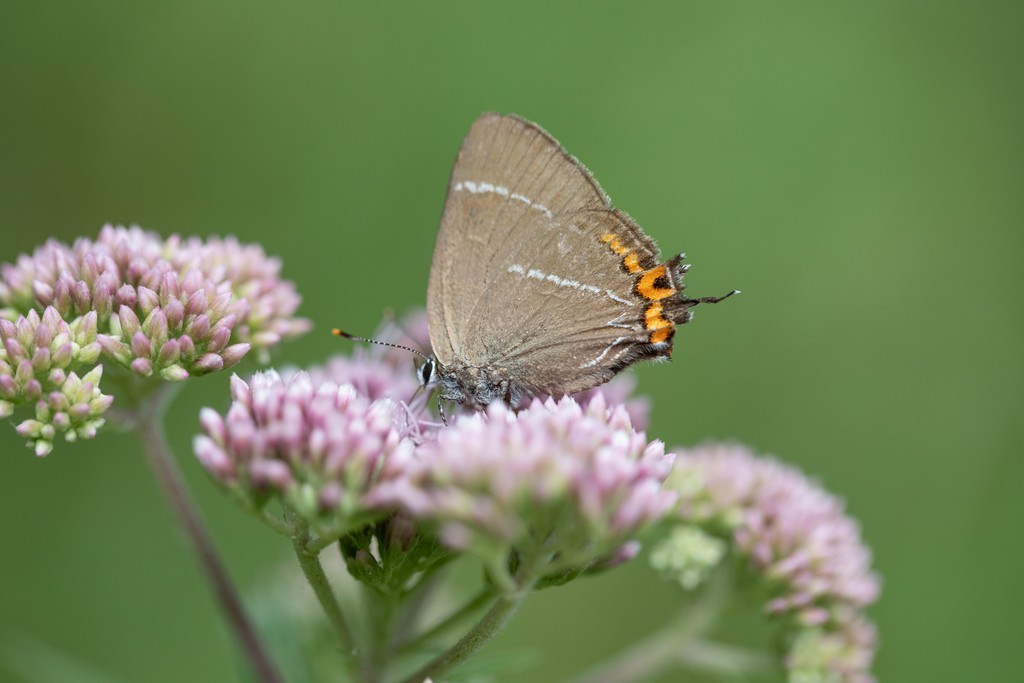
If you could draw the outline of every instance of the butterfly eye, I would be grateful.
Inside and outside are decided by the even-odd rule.
[[[423,387],[428,387],[433,380],[435,372],[435,361],[428,359],[424,364],[419,367],[418,372],[419,379]]]

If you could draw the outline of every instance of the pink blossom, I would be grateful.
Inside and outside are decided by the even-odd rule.
[[[770,586],[773,594],[766,607],[769,613],[789,616],[798,627],[787,661],[794,676],[815,674],[821,678],[798,678],[802,680],[831,680],[860,683],[872,680],[869,673],[876,641],[874,627],[863,615],[863,610],[878,599],[881,581],[871,568],[871,553],[863,541],[857,523],[845,514],[843,503],[796,469],[771,458],[759,457],[742,446],[709,444],[678,453],[675,468],[667,483],[681,494],[676,512],[680,521],[712,529],[728,528],[732,542]]]
[[[225,416],[207,407],[201,411],[200,419],[204,434],[196,437],[194,446],[197,457],[214,479],[255,505],[273,495],[301,515],[337,529],[345,529],[372,513],[363,500],[378,479],[387,456],[411,444],[402,444],[397,425],[401,416],[397,404],[389,400],[371,400],[357,393],[353,386],[325,380],[315,384],[307,373],[299,372],[284,378],[272,370],[255,375],[247,382],[233,376],[231,384],[232,404]]]
[[[459,416],[449,427],[441,429],[406,458],[388,460],[384,479],[369,497],[374,503],[399,507],[414,519],[435,524],[443,541],[454,548],[479,554],[491,561],[514,551],[522,562],[546,563],[545,571],[556,572],[624,559],[634,553],[633,537],[672,508],[677,495],[660,487],[671,463],[660,441],[649,442],[643,434],[634,430],[626,410],[620,406],[610,407],[598,392],[585,407],[571,399],[537,401],[517,413],[501,405],[492,405],[483,413]]]

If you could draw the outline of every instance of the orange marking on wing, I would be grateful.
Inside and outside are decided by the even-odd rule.
[[[665,266],[662,265],[647,271],[642,275],[637,283],[637,291],[645,298],[652,301],[655,301],[666,298],[675,294],[677,290],[670,288],[659,288],[654,285],[658,279],[666,274]]]
[[[649,330],[659,330],[665,328],[670,327],[674,324],[663,316],[663,305],[659,302],[654,302],[645,309],[645,327]]]
[[[647,307],[645,311],[645,324],[648,329],[651,329],[653,321],[660,319],[664,307],[658,302],[654,302]]]
[[[650,335],[649,342],[652,344],[658,344],[667,341],[670,336],[672,331],[672,327],[666,327],[657,330]]]
[[[620,256],[624,256],[630,253],[629,248],[622,244],[618,237],[609,232],[610,233],[605,233],[599,238],[602,242],[606,243],[613,252],[614,253]]]
[[[664,317],[663,312],[663,305],[659,302],[654,302],[645,309],[645,328],[651,331],[649,338],[650,344],[659,344],[668,340],[671,336],[674,330],[674,323]]]
[[[639,258],[636,252],[631,252],[623,258],[623,263],[629,273],[636,273],[642,270],[639,264]]]

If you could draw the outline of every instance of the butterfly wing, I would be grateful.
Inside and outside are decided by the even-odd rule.
[[[435,251],[428,293],[428,313],[432,345],[442,365],[458,358],[474,366],[498,367],[527,390],[569,394],[605,382],[618,370],[641,357],[669,354],[674,323],[686,319],[685,305],[678,295],[683,269],[677,258],[659,266],[657,247],[627,215],[611,208],[608,198],[588,171],[539,126],[514,116],[485,114],[474,123],[455,162]]]

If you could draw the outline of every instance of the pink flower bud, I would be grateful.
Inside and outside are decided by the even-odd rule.
[[[78,312],[83,313],[91,309],[91,293],[88,284],[83,281],[77,281],[72,290],[71,295]]]
[[[164,366],[176,363],[178,362],[180,355],[179,346],[177,340],[171,339],[164,344],[159,353],[157,361],[160,365]]]
[[[244,343],[230,346],[223,350],[220,354],[224,363],[224,367],[231,367],[237,363],[247,354],[251,347],[249,344]]]
[[[185,305],[185,314],[191,316],[197,316],[204,313],[207,309],[207,303],[205,290],[199,289],[190,295]]]
[[[131,350],[133,355],[137,358],[149,358],[152,354],[152,346],[149,337],[140,329],[134,333],[131,339]]]
[[[134,373],[140,376],[147,377],[151,375],[153,370],[152,363],[149,358],[137,358],[131,362],[130,367]]]
[[[191,322],[186,324],[185,329],[185,333],[189,335],[193,339],[201,343],[205,341],[208,337],[210,332],[210,322],[208,317],[204,314],[198,314]]]
[[[131,347],[117,339],[108,335],[100,334],[97,339],[104,353],[124,364],[129,362],[132,357]]]
[[[36,280],[32,282],[34,296],[37,303],[42,306],[49,306],[53,301],[55,292],[53,286],[47,283]]]
[[[166,316],[161,308],[157,308],[152,311],[143,325],[143,329],[152,340],[157,347],[162,346],[167,339],[169,334],[168,323]]]
[[[180,365],[174,364],[164,368],[159,372],[162,378],[168,381],[183,381],[189,378],[189,372]]]
[[[153,289],[140,285],[137,290],[138,296],[138,309],[143,316],[147,316],[156,308],[160,305],[159,295]]]
[[[122,305],[132,308],[136,305],[138,298],[135,288],[128,284],[123,284],[117,291],[115,298],[118,308]]]
[[[163,310],[166,317],[168,326],[170,330],[179,331],[181,328],[185,314],[184,306],[179,300],[175,299],[169,302]]]
[[[195,344],[190,336],[186,335],[182,335],[178,340],[181,358],[189,363],[195,360],[196,354]]]
[[[199,357],[195,362],[193,366],[193,371],[198,375],[206,374],[224,369],[224,360],[220,355],[213,353],[207,353]]]
[[[141,323],[138,317],[132,309],[125,306],[121,306],[118,313],[122,335],[122,338],[131,339],[141,328]]]
[[[173,273],[169,272],[164,274],[160,284],[159,297],[161,307],[166,307],[170,301],[179,298],[180,292],[177,275]]]

